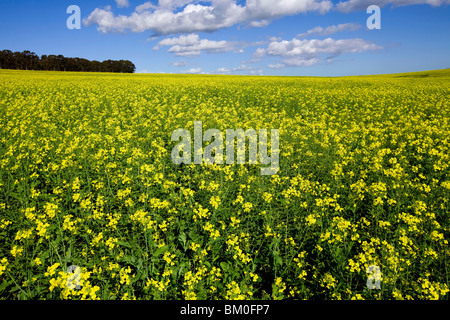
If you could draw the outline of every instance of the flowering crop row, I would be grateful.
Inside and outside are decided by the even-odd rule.
[[[450,108],[450,75],[448,70],[419,75],[325,78],[152,75],[134,75],[0,71],[0,299],[448,299],[449,292]],[[194,121],[202,121],[206,128],[279,129],[279,172],[270,176],[260,175],[260,164],[175,165],[171,159],[171,133],[178,128],[193,130]],[[371,290],[366,286],[369,265],[380,269],[380,288]],[[70,266],[79,266],[79,289],[72,285],[73,275],[66,272]]]

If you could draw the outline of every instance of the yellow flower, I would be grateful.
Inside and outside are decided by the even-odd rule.
[[[167,264],[168,264],[172,266],[175,264],[174,261],[173,261],[176,256],[175,255],[170,253],[171,252],[165,252],[163,258],[163,260],[165,260]]]
[[[55,274],[55,270],[60,266],[60,263],[57,263],[53,264],[54,265],[48,267],[47,270],[47,272],[43,275],[48,276],[53,276]]]
[[[91,242],[91,246],[98,246],[98,245],[103,237],[102,231],[97,234],[98,235],[94,237]]]
[[[194,216],[193,214],[194,221],[197,221],[197,219],[208,218],[210,213],[209,214],[209,210],[206,208],[204,208],[200,205],[198,205],[198,209],[196,208],[192,211],[194,211]]]
[[[198,248],[200,248],[200,244],[196,244],[195,242],[191,242],[190,245],[190,249],[194,250],[192,251],[197,251]]]
[[[210,200],[210,203],[213,208],[216,209],[219,207],[221,201],[219,196],[212,196]]]
[[[264,192],[263,194],[263,198],[267,203],[271,203],[273,197],[272,194],[268,193],[269,192]]]
[[[23,248],[21,247],[14,246],[12,250],[11,249],[11,253],[13,257],[20,256],[23,251]]]
[[[306,217],[307,225],[310,225],[308,226],[315,224],[317,220],[316,221],[315,214],[311,214]]]
[[[253,204],[249,202],[245,202],[247,203],[243,204],[243,211],[248,213],[249,212],[250,212],[253,207]]]
[[[331,289],[335,287],[337,283],[337,281],[330,273],[326,273],[323,278],[322,281],[321,285],[325,287],[330,290]]]
[[[6,258],[2,258],[4,259],[0,260],[0,275],[2,275],[6,269],[8,264],[9,264],[7,259]]]

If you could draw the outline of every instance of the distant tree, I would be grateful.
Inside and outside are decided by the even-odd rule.
[[[13,51],[8,50],[2,50],[4,51],[0,51],[0,68],[5,69],[15,69],[15,65],[14,60],[15,60]]]
[[[13,55],[13,61],[14,69],[18,69],[22,70],[24,69],[25,61],[24,54],[21,52],[14,52]]]
[[[101,62],[94,60],[90,62],[90,70],[88,71],[97,72],[105,72],[104,69],[103,64]]]
[[[135,64],[128,60],[122,60],[123,69],[125,73],[134,73],[136,69]]]
[[[106,60],[102,62],[94,60],[92,61],[82,58],[69,58],[62,55],[43,55],[40,57],[33,52],[26,50],[22,52],[13,52],[9,50],[0,51],[0,69],[40,70],[55,71],[72,71],[95,72],[133,73],[135,72],[136,67],[130,60]]]
[[[39,62],[39,57],[33,52],[27,50],[21,53],[21,59],[22,63],[21,65],[21,69],[30,70],[36,70],[38,66]]]

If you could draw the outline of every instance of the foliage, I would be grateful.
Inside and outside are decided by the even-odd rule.
[[[134,73],[135,69],[135,65],[131,61],[125,60],[107,60],[100,62],[95,60],[91,61],[83,58],[70,58],[59,55],[43,55],[40,57],[33,52],[27,50],[22,52],[13,52],[9,50],[0,51],[0,69],[36,70],[59,71],[105,72],[122,73]]]

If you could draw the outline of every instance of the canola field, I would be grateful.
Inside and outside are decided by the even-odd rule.
[[[204,300],[253,299],[264,300],[287,299],[347,300],[354,299],[449,299],[450,127],[450,74],[448,70],[395,75],[336,78],[113,74],[10,71],[0,69],[0,299],[200,299]],[[182,127],[192,132],[194,121],[202,121],[204,129],[279,129],[279,171],[274,175],[261,175],[261,164],[174,165],[170,154],[176,143],[171,141],[171,132]]]

